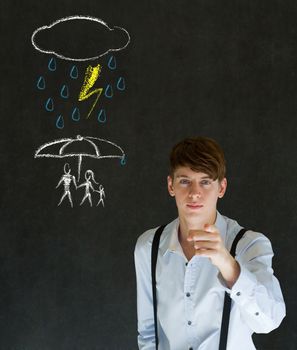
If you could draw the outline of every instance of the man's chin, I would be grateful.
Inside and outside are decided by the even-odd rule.
[[[195,226],[199,225],[201,222],[205,220],[205,216],[201,213],[195,213],[191,212],[189,213],[185,213],[185,215],[183,216],[186,221],[188,225]]]

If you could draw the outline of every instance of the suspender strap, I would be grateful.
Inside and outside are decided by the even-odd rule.
[[[238,241],[240,240],[247,230],[243,228],[243,229],[240,230],[234,239],[231,247],[230,253],[234,258],[236,254],[236,249]]]
[[[161,235],[166,225],[164,225],[159,227],[155,233],[154,238],[152,243],[151,260],[152,290],[153,300],[154,318],[155,338],[156,350],[158,349],[158,334],[157,313],[157,307],[156,286],[156,268],[158,253],[159,244]]]
[[[229,323],[230,315],[231,303],[231,299],[228,293],[226,292],[225,291],[224,305],[222,318],[221,329],[220,337],[219,350],[225,350],[227,345],[227,340]],[[241,229],[237,235],[236,236],[232,244],[231,251],[230,249],[230,253],[234,258],[235,256],[237,243],[242,237],[246,231],[245,229]]]

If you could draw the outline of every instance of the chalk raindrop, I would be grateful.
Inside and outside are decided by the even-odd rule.
[[[98,114],[97,120],[99,121],[97,122],[104,123],[105,123],[107,119],[106,115],[106,111],[103,109],[101,109]]]
[[[114,97],[113,96],[113,90],[111,85],[109,83],[106,88],[104,93],[105,95],[105,97],[110,98]]]
[[[45,84],[45,80],[43,76],[40,76],[37,82],[37,88],[40,90],[44,90],[46,85]]]
[[[77,121],[81,120],[80,119],[80,113],[79,108],[75,107],[72,112],[72,120]]]
[[[73,65],[70,72],[70,77],[73,79],[77,79],[78,77],[78,70],[77,66]]]
[[[126,156],[124,156],[121,160],[120,162],[122,166],[123,164],[123,166],[126,165]]]
[[[57,66],[55,58],[52,57],[49,61],[48,65],[48,69],[51,71],[55,71],[57,67]]]
[[[126,87],[125,85],[125,81],[123,77],[120,77],[117,82],[117,86],[116,84],[118,90],[123,91],[124,91]]]
[[[54,109],[54,103],[52,98],[48,98],[45,104],[45,108],[48,112],[52,112]]]
[[[116,60],[114,56],[112,56],[109,58],[108,65],[109,69],[114,70],[115,70],[117,65],[116,64]]]
[[[57,118],[56,123],[56,127],[60,129],[63,129],[64,127],[64,119],[62,115],[59,115]]]
[[[61,97],[66,99],[67,98],[69,97],[69,90],[67,85],[63,85],[60,92]]]

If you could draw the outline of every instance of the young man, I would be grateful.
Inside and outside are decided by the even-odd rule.
[[[267,333],[278,327],[285,315],[285,306],[278,280],[274,277],[271,265],[273,253],[270,241],[262,234],[248,230],[237,243],[235,259],[229,252],[233,241],[237,234],[242,228],[237,222],[222,215],[216,209],[218,199],[224,196],[227,186],[225,175],[225,159],[222,149],[214,140],[202,137],[184,139],[173,148],[170,157],[171,172],[167,179],[169,194],[175,198],[178,214],[178,218],[166,226],[161,236],[158,251],[156,273],[157,319],[159,350],[218,350],[219,346],[225,291],[230,295],[232,302],[227,343],[227,350],[255,350],[251,337],[252,333]],[[151,269],[151,249],[156,228],[147,231],[139,237],[135,250],[135,260],[137,284],[138,342],[139,350],[156,350],[155,337]]]

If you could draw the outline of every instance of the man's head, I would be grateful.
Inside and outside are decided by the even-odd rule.
[[[170,155],[170,175],[173,179],[175,170],[179,167],[189,167],[191,170],[204,173],[210,176],[211,179],[220,181],[225,178],[226,170],[226,164],[224,154],[222,148],[212,139],[204,137],[196,137],[194,138],[186,138],[174,146]]]
[[[222,198],[225,193],[227,185],[227,181],[225,177],[226,168],[224,155],[220,146],[213,139],[202,137],[184,139],[173,147],[170,156],[170,174],[167,179],[168,183],[168,190],[170,195],[175,197],[180,219],[186,220],[188,224],[195,225],[201,223],[213,223],[216,216],[216,207],[218,198]]]

